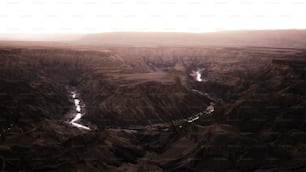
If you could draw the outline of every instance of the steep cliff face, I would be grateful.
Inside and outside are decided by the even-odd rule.
[[[184,118],[188,117],[194,112],[200,111],[206,109],[206,107],[210,102],[208,98],[186,90],[179,82],[166,85],[159,82],[148,82],[150,81],[134,85],[121,85],[119,88],[115,89],[111,96],[107,97],[104,101],[99,102],[100,113],[103,114],[103,118],[109,119],[109,124],[135,125],[136,124],[141,125],[153,123],[169,122],[172,120]],[[98,113],[97,119],[101,117]],[[88,116],[88,118],[92,118],[93,116]]]
[[[15,50],[11,50],[1,54],[1,64],[0,81],[1,105],[0,103],[1,115],[1,128],[4,130],[11,129],[14,127],[24,127],[33,125],[33,123],[46,119],[58,119],[62,118],[62,114],[66,113],[69,109],[70,103],[67,98],[66,90],[60,84],[49,78],[47,73],[40,67],[39,67],[34,63],[29,63],[33,60],[24,58],[22,54]]]

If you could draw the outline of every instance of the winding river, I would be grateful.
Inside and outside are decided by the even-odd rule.
[[[192,73],[190,75],[194,77],[196,81],[201,82],[205,81],[207,80],[203,80],[202,77],[202,72],[206,70],[205,68],[202,68],[198,69],[196,71],[192,71]]]
[[[81,124],[79,122],[81,119],[85,114],[85,105],[82,103],[78,93],[75,91],[70,91],[70,93],[74,102],[74,112],[73,116],[75,117],[68,122],[73,126],[82,129],[87,130],[91,130],[89,127]],[[214,108],[214,103],[212,102],[205,110],[195,114],[186,119],[184,119],[173,121],[173,124],[179,125],[180,129],[182,127],[181,124],[186,123],[192,123],[200,119],[200,117],[206,117],[213,113],[215,109]],[[202,78],[201,73],[206,69],[204,68],[200,69],[196,70],[198,71],[194,71],[189,75],[193,76],[196,81],[201,82],[205,82],[206,80]],[[202,93],[201,91],[193,89],[192,91],[199,93],[201,95],[205,95],[212,100],[207,93]],[[120,130],[134,130],[128,128],[126,129],[121,128]],[[167,124],[163,124],[163,125],[168,127],[165,129],[169,129]],[[142,128],[146,128],[146,126],[142,126],[144,127],[139,127]],[[162,125],[160,124],[155,124],[158,125]]]
[[[80,104],[81,102],[77,95],[78,94],[74,91],[71,91],[71,95],[73,99],[75,107],[75,111],[74,118],[69,122],[74,126],[82,129],[89,130],[90,130],[90,128],[86,126],[79,123],[77,123],[82,117],[85,113],[84,114],[84,109],[83,110],[82,107]],[[84,105],[83,107],[84,108]]]

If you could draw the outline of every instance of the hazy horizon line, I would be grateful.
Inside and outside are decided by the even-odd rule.
[[[72,41],[80,39],[84,36],[90,35],[103,34],[141,34],[145,33],[150,34],[170,34],[168,35],[175,34],[190,34],[194,35],[201,34],[212,34],[238,32],[246,32],[267,31],[306,31],[306,28],[300,29],[302,28],[289,28],[287,29],[251,29],[229,30],[210,31],[200,32],[189,32],[167,31],[128,31],[130,30],[124,31],[111,31],[99,32],[77,33],[0,33],[0,41]]]
[[[245,31],[271,31],[276,30],[280,31],[293,30],[306,30],[306,28],[284,28],[286,29],[280,28],[274,28],[270,29],[233,29],[225,30],[205,31],[148,31],[134,30],[130,30],[108,31],[90,32],[70,32],[72,33],[66,32],[50,32],[46,33],[42,32],[32,33],[23,33],[19,32],[13,33],[8,33],[0,32],[0,35],[39,35],[49,35],[53,34],[60,35],[86,35],[90,34],[109,33],[196,33],[194,34],[201,33],[211,33],[226,32]]]

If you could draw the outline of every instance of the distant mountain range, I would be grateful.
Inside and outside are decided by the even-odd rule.
[[[40,41],[39,46],[41,41],[48,42],[59,42],[71,44],[94,46],[98,47],[103,46],[125,46],[144,47],[173,46],[177,47],[192,46],[213,46],[246,47],[267,47],[290,48],[306,48],[306,30],[246,30],[244,31],[225,31],[206,33],[198,33],[152,32],[114,32],[90,34],[46,34],[40,35],[10,34],[6,35],[4,34],[0,34],[0,40],[19,41]]]
[[[138,47],[147,46],[249,46],[272,47],[295,48],[306,48],[306,30],[251,30],[249,31],[227,31],[208,33],[181,33],[143,32],[118,32],[108,33],[92,34],[86,35],[81,38],[76,42],[83,44],[106,45],[111,45],[134,46]]]

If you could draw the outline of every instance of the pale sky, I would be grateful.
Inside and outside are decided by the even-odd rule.
[[[149,0],[46,0],[0,0],[0,34],[19,33],[25,34],[48,33],[90,33],[120,31],[138,31],[171,32],[207,32],[225,30],[266,29],[306,29],[306,0]]]

